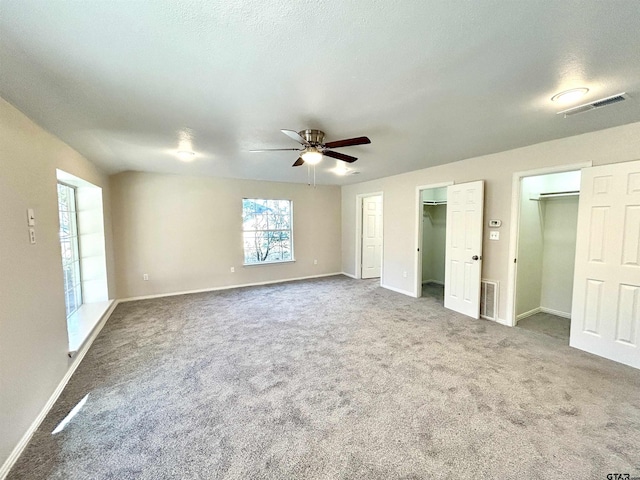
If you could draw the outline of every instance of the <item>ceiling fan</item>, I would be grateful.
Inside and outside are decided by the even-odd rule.
[[[308,129],[297,132],[291,130],[281,129],[283,133],[301,144],[303,148],[282,148],[272,149],[250,150],[250,152],[289,151],[297,151],[302,152],[299,157],[292,165],[294,167],[300,166],[304,164],[315,165],[321,161],[324,155],[333,158],[349,163],[355,162],[358,158],[330,150],[331,149],[357,145],[370,144],[371,142],[369,138],[365,136],[329,142],[324,143],[324,132],[314,129]]]

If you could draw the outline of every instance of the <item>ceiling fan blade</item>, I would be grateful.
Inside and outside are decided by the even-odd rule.
[[[263,149],[249,150],[249,152],[261,152],[280,151],[301,151],[301,149],[293,148],[278,148],[276,149]]]
[[[323,151],[323,156],[326,156],[350,163],[356,162],[357,158],[352,156],[347,155],[337,152],[327,150]]]
[[[350,146],[361,145],[366,144],[370,144],[371,142],[369,138],[365,136],[361,136],[363,137],[358,137],[354,138],[341,140],[330,142],[325,143],[324,146],[327,148],[336,148]]]
[[[304,164],[304,160],[300,157],[294,162],[295,163],[291,166],[295,167],[300,166]]]
[[[309,145],[309,144],[306,139],[299,135],[299,133],[292,130],[283,129],[280,131],[294,140],[306,146]]]

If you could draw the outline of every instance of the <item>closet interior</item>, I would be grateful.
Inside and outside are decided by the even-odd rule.
[[[422,297],[433,297],[443,304],[444,298],[445,261],[446,231],[446,221],[447,187],[422,190],[421,195],[423,216],[422,221]]]
[[[580,171],[524,177],[521,184],[520,210],[518,230],[517,269],[516,288],[516,310],[517,326],[549,335],[568,343],[569,339],[575,257],[580,179]]]

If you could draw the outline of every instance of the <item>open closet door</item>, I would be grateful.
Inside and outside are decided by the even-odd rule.
[[[480,306],[481,273],[483,218],[484,181],[477,181],[468,183],[449,186],[447,192],[447,204],[445,266],[445,278],[444,307],[477,319],[479,318]]]
[[[635,161],[583,169],[578,218],[578,228],[570,340],[572,346],[640,369],[640,161]]]

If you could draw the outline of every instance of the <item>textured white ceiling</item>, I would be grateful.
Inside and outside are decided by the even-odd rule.
[[[399,0],[232,1],[178,0],[121,1],[3,0],[0,4],[0,95],[109,172],[137,170],[298,182],[307,182],[306,167],[292,168],[297,152],[249,153],[249,149],[297,146],[278,130],[324,129],[327,141],[368,134],[373,144],[338,150],[360,158],[353,165],[361,174],[341,178],[327,171],[336,161],[326,158],[317,168],[317,183],[343,184],[372,179],[640,120],[640,3],[636,0],[437,1]],[[591,89],[584,102],[626,91],[632,99],[616,105],[564,119],[549,99],[556,92],[581,85]],[[183,164],[172,155],[184,130],[190,133],[197,159]]]

